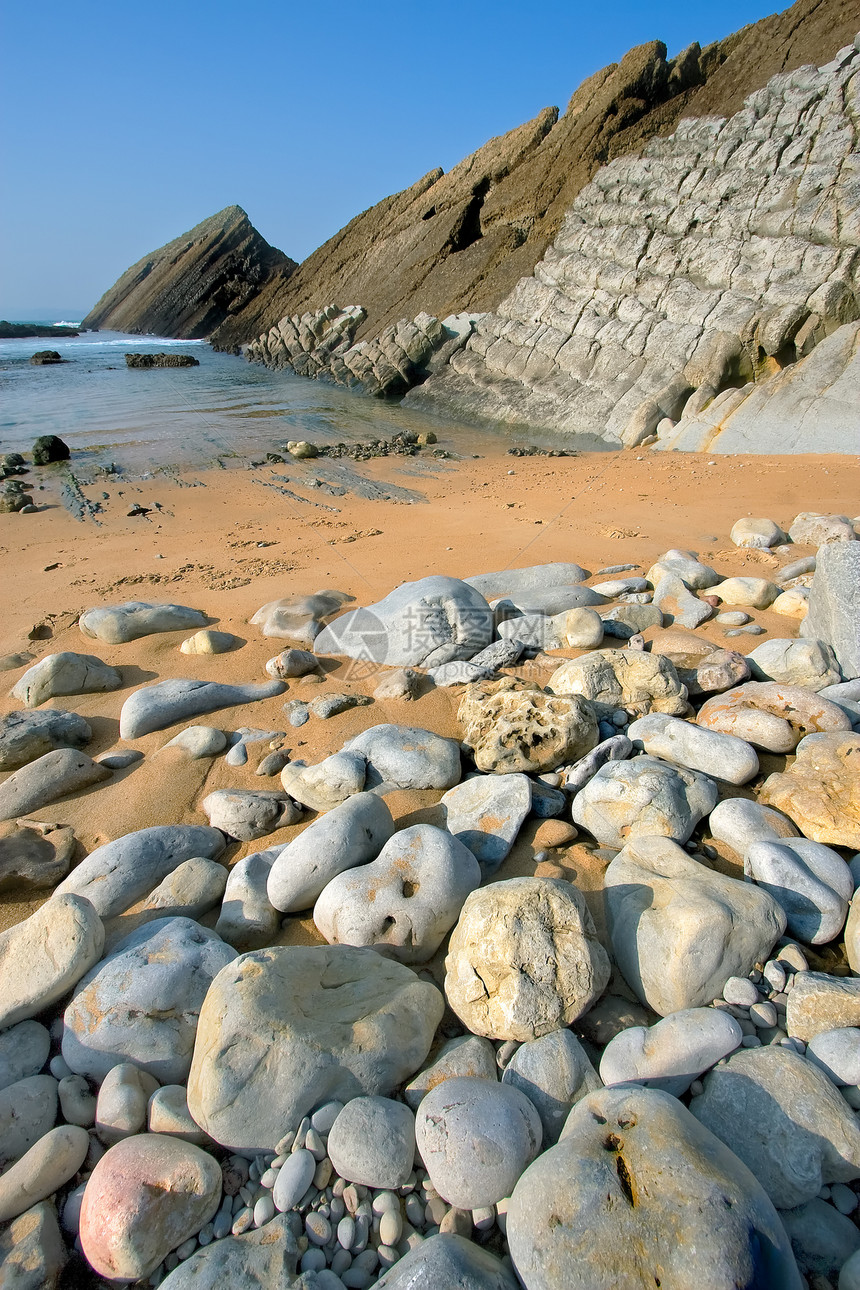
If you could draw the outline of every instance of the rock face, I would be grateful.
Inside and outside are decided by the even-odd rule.
[[[337,947],[276,947],[245,954],[223,969],[214,980],[201,1010],[188,1089],[188,1106],[195,1121],[218,1142],[236,1148],[266,1150],[315,1106],[331,1098],[346,1101],[361,1094],[385,1096],[418,1069],[425,1058],[443,1011],[442,995],[405,966],[387,960],[371,950]]]
[[[359,340],[380,336],[385,328],[425,310],[439,318],[466,310],[492,310],[535,265],[557,233],[565,213],[580,190],[607,159],[633,152],[654,134],[669,131],[681,117],[736,112],[749,92],[760,88],[768,77],[812,61],[823,62],[854,37],[857,13],[843,0],[802,0],[786,13],[769,17],[702,51],[695,43],[671,61],[659,40],[641,46],[587,79],[574,94],[564,114],[550,107],[521,127],[492,140],[446,174],[437,169],[358,216],[308,258],[288,280],[271,279],[246,308],[233,315],[212,337],[218,348],[232,348],[275,326],[286,315],[313,315],[333,302],[361,304],[365,315],[354,336]]]
[[[560,1142],[531,1165],[518,1182],[509,1205],[507,1231],[511,1255],[522,1284],[542,1290],[614,1290],[620,1286],[706,1287],[710,1290],[771,1285],[798,1290],[802,1284],[789,1243],[772,1203],[751,1172],[674,1098],[659,1090],[603,1089],[580,1099],[569,1116]]]
[[[206,337],[244,308],[249,322],[255,315],[253,302],[264,288],[286,281],[296,266],[286,255],[268,244],[252,226],[244,210],[231,205],[131,266],[96,304],[81,324],[82,329],[100,329],[186,338]]]
[[[609,865],[604,880],[606,911],[614,958],[629,985],[643,1002],[665,1017],[682,1009],[700,1007],[719,997],[729,975],[746,976],[757,961],[763,962],[785,927],[785,913],[769,893],[711,870],[688,856],[681,847],[667,838],[641,837],[628,844]]]
[[[445,369],[409,395],[408,403],[472,419],[489,418],[558,430],[591,433],[632,447],[661,429],[660,447],[739,452],[752,440],[758,450],[811,451],[821,447],[820,393],[827,390],[827,449],[853,452],[852,408],[858,375],[853,223],[843,229],[838,214],[845,200],[840,167],[855,145],[846,92],[860,60],[852,41],[821,71],[808,67],[775,76],[731,117],[681,121],[673,135],[650,139],[639,154],[609,162],[574,199],[554,244],[496,309],[479,320],[472,338]],[[782,398],[782,415],[762,418],[759,398],[753,432],[753,405],[771,375]],[[815,192],[803,180],[809,164],[816,165]],[[781,372],[786,364],[801,359],[807,371]],[[829,350],[816,355],[813,348],[830,337]]]
[[[445,992],[450,1005],[472,1033],[495,1039],[528,1041],[572,1023],[594,1003],[608,983],[610,971],[608,956],[598,940],[585,901],[576,887],[563,881],[517,877],[473,892],[466,901],[459,921],[451,935],[446,962]]]

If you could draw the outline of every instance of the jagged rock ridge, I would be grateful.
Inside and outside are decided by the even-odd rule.
[[[255,303],[269,285],[286,282],[297,263],[265,241],[238,205],[224,209],[130,267],[100,300],[80,325],[82,329],[113,330],[136,334],[153,334],[185,339],[206,338],[240,311],[249,325],[255,317]]]
[[[249,310],[237,312],[211,337],[217,348],[235,349],[276,325],[284,317],[318,313],[333,303],[361,305],[365,316],[355,334],[357,340],[380,337],[385,328],[423,312],[437,316],[494,309],[534,267],[559,232],[566,209],[604,163],[639,149],[653,136],[672,132],[681,117],[732,113],[772,75],[809,63],[825,63],[860,27],[858,0],[799,0],[789,10],[764,19],[703,50],[695,44],[670,61],[658,40],[632,50],[620,61],[594,74],[576,90],[563,116],[548,107],[532,121],[488,143],[446,175],[437,169],[360,215],[304,261],[292,278],[265,283]]]
[[[737,451],[737,436],[718,442],[724,411],[737,409],[759,383],[805,355],[843,325],[860,316],[860,191],[858,141],[860,110],[860,55],[852,43],[820,70],[808,66],[774,77],[732,117],[684,120],[671,137],[651,139],[639,157],[620,158],[602,169],[574,201],[558,237],[531,277],[524,278],[494,313],[483,315],[463,352],[453,355],[447,369],[408,397],[417,405],[455,415],[595,434],[632,447],[655,433],[670,446]],[[784,436],[758,450],[857,450],[854,418],[836,414],[842,443],[833,442],[834,422],[822,426],[821,442],[808,432],[787,445]],[[856,336],[849,343],[833,341],[823,389],[856,357]],[[856,399],[857,376],[844,388],[842,403]]]

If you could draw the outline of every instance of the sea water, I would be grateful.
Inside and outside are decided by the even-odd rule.
[[[38,435],[57,434],[70,446],[74,468],[79,472],[113,463],[132,476],[167,468],[179,470],[243,461],[277,450],[288,440],[307,439],[320,444],[387,438],[397,431],[433,431],[444,446],[458,453],[479,452],[489,439],[505,444],[535,443],[547,447],[607,448],[601,440],[575,441],[559,436],[526,434],[503,427],[485,429],[443,422],[406,408],[283,371],[273,371],[235,355],[216,352],[204,341],[178,340],[101,331],[76,336],[0,340],[0,452],[27,452]],[[126,352],[153,353],[162,351],[187,353],[199,360],[199,367],[128,369],[124,360]],[[35,367],[28,362],[34,352],[55,349],[65,362]]]

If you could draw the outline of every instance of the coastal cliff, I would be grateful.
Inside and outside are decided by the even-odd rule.
[[[269,283],[286,281],[297,266],[294,261],[264,240],[250,222],[244,210],[234,205],[221,211],[131,266],[101,298],[81,324],[82,329],[121,331],[134,334],[153,334],[184,339],[205,338],[241,310],[248,327],[257,319],[263,325],[266,318],[255,311],[255,303]]]

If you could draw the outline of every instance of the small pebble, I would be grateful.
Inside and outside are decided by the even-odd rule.
[[[855,1192],[845,1184],[839,1182],[830,1185],[831,1202],[840,1213],[847,1216],[855,1212],[858,1205],[858,1198]]]
[[[315,1211],[307,1215],[305,1222],[305,1231],[310,1241],[319,1246],[325,1246],[331,1238],[331,1226],[327,1218]]]
[[[425,1208],[418,1195],[412,1194],[406,1198],[405,1205],[406,1216],[409,1222],[416,1227],[423,1226],[425,1213]]]
[[[256,1201],[253,1212],[254,1216],[254,1226],[258,1228],[270,1221],[275,1216],[275,1205],[271,1193],[262,1196]]]
[[[73,1073],[61,1055],[57,1055],[51,1059],[49,1067],[50,1073],[59,1081],[73,1074]]]
[[[787,974],[783,965],[776,960],[770,960],[764,966],[763,976],[772,991],[781,992],[785,989]]]
[[[300,1263],[302,1272],[314,1272],[319,1271],[326,1267],[326,1257],[324,1252],[319,1247],[311,1246],[305,1252],[302,1256]]]
[[[704,1091],[704,1085],[701,1080],[695,1079],[690,1086],[690,1094],[695,1097],[700,1096]]]
[[[455,1235],[468,1239],[472,1232],[472,1222],[471,1211],[452,1207],[445,1215],[439,1225],[440,1233]]]
[[[437,1226],[441,1225],[441,1222],[448,1210],[449,1206],[441,1197],[436,1197],[428,1201],[425,1210],[425,1219],[428,1224]]]
[[[214,1224],[211,1222],[205,1225],[198,1234],[197,1239],[198,1243],[202,1248],[212,1243],[214,1235]]]
[[[179,1260],[183,1261],[189,1258],[197,1250],[197,1237],[191,1237],[177,1247],[176,1254]]]
[[[402,1232],[402,1219],[400,1211],[386,1211],[380,1218],[379,1234],[382,1244],[386,1246],[395,1246],[400,1239]],[[471,1230],[471,1220],[469,1225]]]
[[[263,1174],[260,1179],[260,1185],[269,1190],[273,1188],[278,1176],[278,1170],[270,1167]]]
[[[313,1112],[310,1118],[311,1127],[318,1134],[326,1134],[330,1131],[335,1119],[343,1108],[343,1102],[332,1100],[323,1104]]]
[[[750,1007],[750,1019],[754,1025],[760,1028],[765,1027],[773,1027],[777,1025],[778,1017],[776,1008],[772,1002],[765,1001],[756,1003]]]
[[[236,1236],[240,1235],[249,1230],[253,1223],[254,1217],[254,1210],[246,1205],[239,1212],[235,1218],[232,1225],[232,1234]]]
[[[738,1006],[749,1007],[758,1002],[760,998],[758,990],[748,979],[736,976],[732,976],[727,980],[723,989],[723,998],[727,1003]]]
[[[352,1217],[348,1216],[341,1219],[337,1226],[337,1241],[343,1249],[348,1250],[352,1248],[355,1238],[355,1223]]]
[[[474,1227],[479,1231],[485,1231],[490,1229],[494,1225],[496,1218],[495,1206],[489,1206],[480,1208],[473,1210],[471,1216]]]
[[[381,1216],[387,1212],[400,1212],[400,1204],[397,1196],[391,1190],[380,1190],[373,1195],[372,1204],[372,1212],[374,1215]]]
[[[742,1045],[745,1048],[752,1048],[762,1046],[762,1041],[756,1034],[751,1036],[743,1036]]]
[[[500,1069],[504,1069],[508,1064],[520,1046],[519,1042],[514,1040],[507,1040],[501,1044],[496,1054],[496,1059],[497,1065]]]
[[[347,1249],[337,1249],[331,1259],[330,1268],[335,1275],[340,1276],[352,1265],[352,1257]]]

